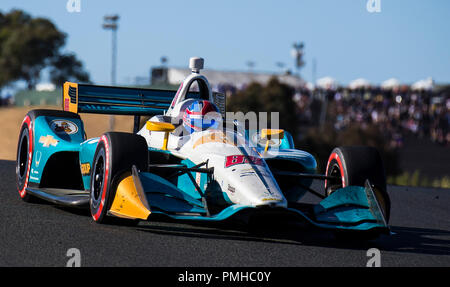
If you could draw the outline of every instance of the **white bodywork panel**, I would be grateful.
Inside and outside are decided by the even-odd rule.
[[[186,136],[179,137],[172,134],[169,135],[168,150],[174,155],[184,159],[187,158],[195,164],[199,164],[208,160],[208,167],[214,167],[213,177],[220,185],[222,190],[233,203],[256,206],[262,205],[287,206],[287,202],[267,165],[255,148],[245,145],[243,136],[237,134],[237,146],[233,142],[233,137],[234,131],[210,130],[200,132],[196,132]],[[163,143],[164,132],[150,132],[144,128],[138,133],[146,139],[149,147],[160,149]],[[248,157],[254,160],[252,162],[245,162]],[[159,120],[155,116],[152,121]]]

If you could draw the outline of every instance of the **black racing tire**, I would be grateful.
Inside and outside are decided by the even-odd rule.
[[[17,149],[16,166],[16,177],[17,189],[22,200],[26,202],[33,202],[37,199],[25,191],[27,190],[30,173],[33,151],[33,135],[31,127],[31,118],[27,115],[24,120],[21,127],[20,132]]]
[[[89,202],[91,215],[95,223],[134,224],[138,220],[133,220],[110,217],[106,216],[109,209],[115,196],[117,186],[124,175],[130,173],[134,164],[140,171],[147,171],[148,167],[148,149],[146,141],[142,136],[129,133],[113,132],[109,132],[102,135],[98,143],[93,160],[90,189],[90,200]]]
[[[364,186],[367,179],[369,180],[382,210],[385,216],[387,222],[389,221],[391,204],[387,189],[385,170],[384,165],[378,150],[372,147],[364,146],[346,146],[335,148],[331,153],[327,163],[326,175],[340,178],[336,180],[325,180],[325,189],[327,196],[336,190],[336,189],[352,185],[357,186]]]

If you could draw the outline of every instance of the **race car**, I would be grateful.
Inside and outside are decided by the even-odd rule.
[[[89,209],[93,220],[98,223],[150,220],[157,214],[178,220],[203,221],[247,220],[263,216],[281,220],[301,220],[318,227],[343,232],[377,235],[389,232],[390,201],[386,188],[386,179],[382,160],[376,149],[369,147],[337,147],[332,151],[326,166],[326,174],[317,174],[317,160],[308,152],[295,149],[292,136],[283,129],[246,129],[244,123],[226,118],[226,99],[223,94],[212,92],[209,82],[200,72],[205,61],[201,58],[190,58],[190,67],[192,72],[181,84],[177,91],[87,85],[67,82],[63,86],[63,110],[30,110],[22,122],[18,143],[16,167],[17,188],[20,196],[26,202],[39,198],[59,205]],[[99,137],[88,139],[79,113],[113,114],[134,116],[133,133],[107,132]],[[320,201],[314,204],[301,202],[306,192],[315,195]],[[324,181],[323,188],[316,190],[311,187],[316,180]],[[141,117],[149,118],[140,130]]]

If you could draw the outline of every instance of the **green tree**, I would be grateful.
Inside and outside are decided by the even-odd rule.
[[[232,96],[227,102],[227,111],[234,112],[241,112],[246,113],[251,111],[257,114],[260,112],[268,112],[268,127],[270,127],[270,112],[279,112],[280,128],[287,130],[295,137],[298,130],[296,105],[293,99],[294,92],[295,92],[293,88],[280,82],[275,76],[264,86],[258,83],[251,83],[248,87]]]
[[[58,65],[61,61],[61,49],[65,44],[66,34],[58,30],[57,28],[50,20],[38,17],[34,18],[25,12],[20,10],[13,10],[8,13],[4,14],[0,12],[0,89],[4,86],[15,81],[24,80],[27,84],[28,89],[33,89],[40,77],[40,73],[42,69],[56,65],[52,68],[58,69]],[[76,74],[65,74],[69,77],[72,76],[76,77]]]
[[[51,64],[52,68],[50,72],[50,78],[51,82],[57,86],[61,86],[66,81],[70,81],[77,80],[83,82],[89,82],[89,74],[83,70],[82,63],[78,60],[74,54],[63,54],[58,56],[54,58]]]
[[[295,93],[295,89],[287,84],[281,83],[276,77],[272,77],[269,81],[264,90],[261,96],[261,99],[264,104],[264,112],[279,112],[279,120],[280,128],[284,129],[290,132],[295,139],[297,138],[298,130],[298,113],[297,106],[293,98]]]
[[[264,87],[258,83],[253,82],[243,90],[238,92],[230,98],[227,102],[227,111],[234,112],[241,112],[246,113],[252,111],[258,112],[264,110],[264,105],[261,99],[261,96],[264,90]]]

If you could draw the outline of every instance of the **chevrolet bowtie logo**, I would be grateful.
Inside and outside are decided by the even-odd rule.
[[[38,142],[43,144],[43,147],[49,147],[50,145],[55,146],[57,146],[58,140],[54,139],[55,138],[51,135],[46,135],[48,136],[41,136]]]

